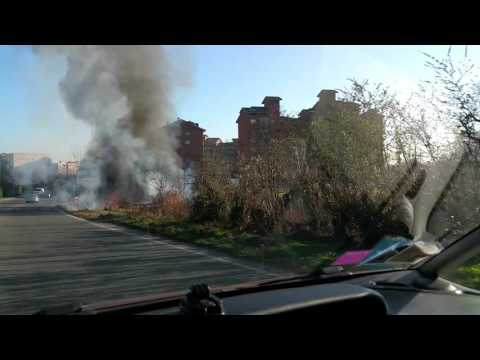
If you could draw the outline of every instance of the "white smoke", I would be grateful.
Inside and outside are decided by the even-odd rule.
[[[107,193],[115,191],[127,200],[142,200],[154,193],[149,178],[154,174],[160,174],[170,177],[177,177],[180,171],[178,158],[175,151],[175,137],[164,127],[175,119],[172,100],[177,75],[167,58],[166,50],[159,46],[112,46],[82,45],[80,46],[34,46],[34,51],[43,59],[49,60],[54,56],[65,56],[67,65],[66,73],[59,85],[60,94],[69,112],[76,118],[92,126],[93,134],[81,166],[78,182],[73,186],[77,192],[80,188],[80,202],[83,207],[98,207]],[[72,189],[57,190],[57,196],[64,192],[66,197],[71,195]],[[183,80],[184,75],[178,77]]]
[[[27,162],[14,168],[14,182],[18,185],[26,186],[30,186],[34,184],[43,184],[47,183],[51,179],[54,174],[53,164],[49,158],[45,157]]]

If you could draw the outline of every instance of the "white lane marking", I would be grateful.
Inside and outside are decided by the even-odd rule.
[[[131,231],[119,227],[114,225],[107,225],[94,222],[70,214],[59,208],[56,208],[59,212],[65,215],[74,219],[88,223],[107,230],[120,232],[129,236],[139,237],[145,240],[149,240],[153,242],[158,243],[169,246],[173,248],[185,251],[196,255],[200,255],[220,262],[229,263],[233,265],[253,271],[265,274],[266,275],[275,276],[279,275],[261,269],[242,264],[232,260],[220,257],[214,256],[202,251],[194,250],[186,246],[172,244],[170,240],[151,235],[140,235]]]

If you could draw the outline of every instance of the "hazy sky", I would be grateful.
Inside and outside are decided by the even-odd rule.
[[[207,130],[207,135],[227,139],[237,137],[236,121],[240,108],[246,106],[260,106],[264,96],[281,96],[282,108],[288,111],[298,111],[313,105],[320,90],[346,87],[348,78],[365,79],[384,82],[404,95],[415,89],[418,82],[429,77],[432,73],[424,67],[425,57],[421,52],[426,52],[436,56],[444,56],[449,46],[188,46],[170,46],[171,61],[180,68],[187,68],[191,73],[190,86],[179,89],[173,97],[178,116],[198,123]],[[62,63],[43,66],[27,47],[0,46],[0,152],[45,152],[56,160],[72,158],[72,153],[84,150],[90,134],[90,129],[82,123],[71,118],[63,105],[58,92],[58,82],[63,76],[65,69]],[[480,61],[480,46],[468,46],[468,53],[477,65]],[[465,46],[454,46],[454,55],[464,56]]]

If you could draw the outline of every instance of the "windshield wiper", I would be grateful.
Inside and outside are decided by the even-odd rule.
[[[32,314],[35,315],[71,315],[75,314],[84,313],[84,311],[82,307],[82,305],[75,303],[70,303],[66,304],[56,305],[53,306],[44,308]]]
[[[332,266],[326,267],[316,270],[304,275],[289,278],[279,279],[259,283],[258,286],[278,285],[299,282],[311,282],[316,283],[319,281],[329,282],[338,280],[339,281],[353,277],[359,277],[371,274],[383,273],[407,270],[409,268],[403,265],[399,266],[390,263],[388,267],[383,264],[373,264],[376,265],[382,265],[382,267],[374,266],[369,266],[370,264],[360,267],[347,268],[340,266]]]
[[[418,291],[419,289],[411,285],[396,281],[371,281],[368,283],[368,287],[374,289],[384,289],[393,288],[398,289],[398,288],[402,289]]]
[[[285,283],[295,281],[309,280],[317,278],[321,276],[338,274],[346,271],[342,266],[328,266],[318,269],[312,271],[312,272],[301,275],[290,277],[283,278],[262,282],[257,285],[261,286],[272,285],[281,283]]]
[[[408,165],[406,173],[402,177],[391,191],[383,202],[379,204],[374,215],[371,219],[376,219],[390,207],[401,194],[404,194],[412,190],[412,188],[418,182],[419,178],[422,178],[423,173],[416,174],[418,166],[418,162],[415,158],[412,163],[413,164]],[[370,236],[372,232],[375,227],[374,224],[371,224],[364,237],[366,239]]]

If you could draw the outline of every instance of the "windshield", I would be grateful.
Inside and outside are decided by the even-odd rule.
[[[446,246],[457,240],[480,224],[480,198],[477,190],[479,185],[480,177],[480,168],[477,156],[467,153],[455,172],[448,186],[439,198],[433,210],[428,223],[428,228],[430,232],[437,235],[437,239]]]
[[[475,66],[480,60],[480,46],[201,46],[46,46],[0,46],[1,73],[0,90],[11,95],[0,97],[6,131],[0,133],[0,313],[30,313],[49,306],[71,303],[95,303],[188,290],[191,285],[205,283],[215,288],[321,271],[404,268],[438,252],[480,223],[478,135],[480,88]]]

